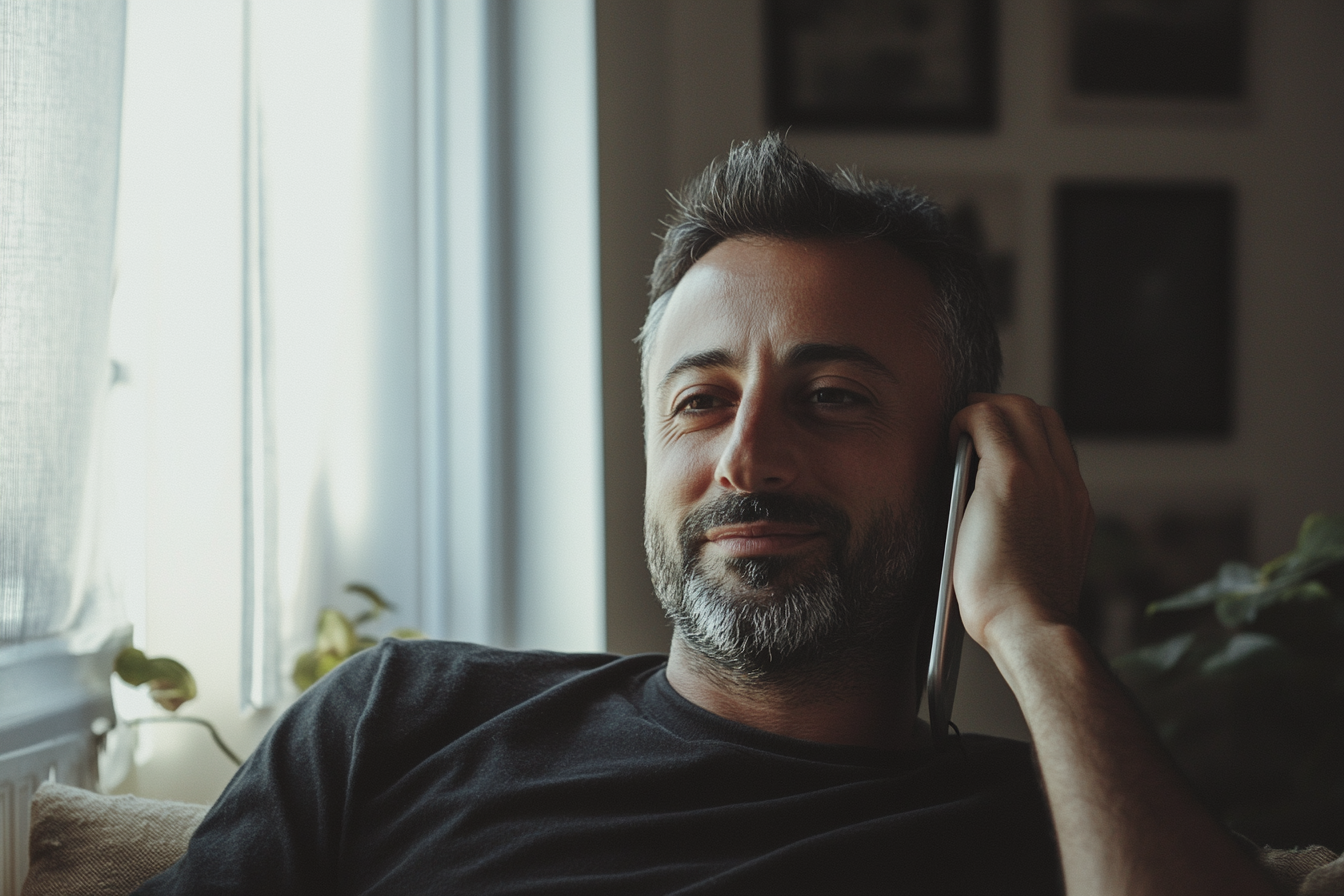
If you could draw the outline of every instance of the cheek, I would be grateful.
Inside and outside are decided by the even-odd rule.
[[[711,488],[718,459],[711,446],[706,444],[694,444],[687,438],[672,443],[653,445],[649,450],[646,466],[646,507],[661,520],[672,518],[680,520],[688,508],[698,503]]]
[[[885,441],[875,445],[859,444],[848,448],[834,446],[819,455],[813,467],[821,488],[826,492],[843,497],[844,502],[852,507],[896,505],[908,507],[916,503],[928,480],[937,474],[941,441],[933,436],[909,440]]]

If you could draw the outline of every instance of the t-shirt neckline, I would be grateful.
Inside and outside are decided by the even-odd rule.
[[[936,756],[931,748],[900,749],[824,743],[793,738],[765,731],[715,714],[691,702],[675,690],[666,677],[666,664],[664,663],[642,674],[643,681],[639,683],[644,709],[657,722],[672,733],[685,739],[699,741],[709,740],[726,742],[736,746],[800,760],[832,764],[903,770],[925,763]]]

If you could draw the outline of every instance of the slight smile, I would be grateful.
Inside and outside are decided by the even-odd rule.
[[[757,522],[714,527],[705,533],[706,540],[716,548],[731,557],[762,557],[797,552],[812,547],[817,542],[824,540],[823,533],[815,528],[781,523]]]

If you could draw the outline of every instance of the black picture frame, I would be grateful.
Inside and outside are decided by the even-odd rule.
[[[992,131],[997,125],[997,6],[995,0],[765,0],[768,122],[772,128]]]
[[[1122,4],[1109,0],[1069,0],[1068,31],[1069,90],[1078,98],[1191,102],[1238,103],[1246,100],[1248,89],[1248,13],[1246,0],[1131,0]]]
[[[1233,433],[1233,290],[1235,193],[1229,183],[1153,183],[1073,182],[1056,188],[1056,404],[1069,430],[1078,437],[1228,439]]]

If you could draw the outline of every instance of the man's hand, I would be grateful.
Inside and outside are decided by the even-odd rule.
[[[1127,694],[1073,626],[1094,517],[1070,442],[1056,413],[1020,396],[976,394],[951,424],[953,445],[962,431],[970,432],[981,463],[960,532],[954,570],[954,586],[967,633],[988,651],[1017,698],[1032,735],[1058,839],[1066,887],[1071,894],[1220,894],[1268,894],[1273,891],[1224,830],[1197,802]]]
[[[969,432],[979,458],[979,470],[960,531],[954,566],[954,587],[968,635],[988,649],[987,639],[1004,629],[1037,623],[1073,624],[1094,523],[1093,513],[1071,444],[1057,412],[1022,396],[972,393],[971,403],[953,418],[950,437],[953,446],[962,432]]]

